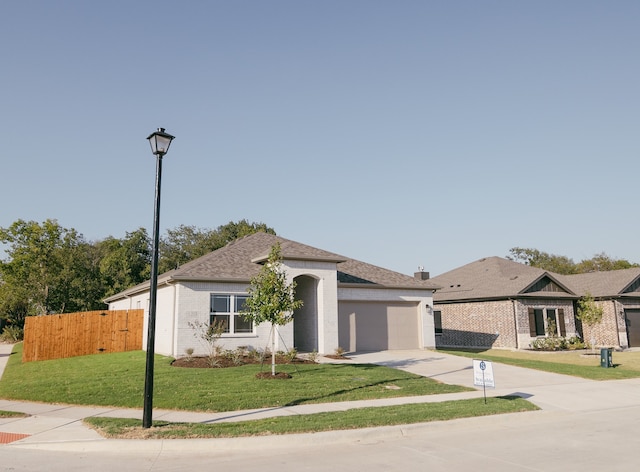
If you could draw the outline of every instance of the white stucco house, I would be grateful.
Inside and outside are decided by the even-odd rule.
[[[361,351],[430,348],[435,347],[433,312],[433,293],[438,287],[421,273],[412,277],[266,233],[257,233],[237,240],[219,249],[159,276],[158,283],[155,347],[157,353],[181,358],[189,348],[195,349],[194,355],[206,354],[205,346],[199,343],[190,324],[194,322],[209,323],[220,319],[226,321],[227,329],[218,343],[223,349],[235,349],[242,346],[261,350],[268,346],[271,325],[254,325],[239,315],[246,297],[251,278],[258,274],[273,245],[279,241],[283,258],[282,265],[289,281],[296,281],[296,298],[303,300],[303,307],[294,314],[294,321],[279,328],[278,349],[286,350],[294,347],[302,352],[333,353],[338,346],[348,352]],[[105,299],[111,310],[142,308],[146,310],[143,347],[146,343],[150,283],[146,282]]]

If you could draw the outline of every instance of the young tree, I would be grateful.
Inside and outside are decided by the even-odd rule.
[[[256,324],[267,322],[271,324],[272,376],[275,376],[275,338],[276,326],[282,326],[293,320],[293,312],[302,306],[303,302],[295,299],[295,282],[288,283],[286,274],[282,268],[281,245],[278,243],[271,248],[267,261],[257,276],[252,279],[249,291],[249,296],[246,301],[242,314]]]
[[[578,311],[576,318],[589,327],[589,330],[591,338],[591,347],[593,348],[595,343],[593,331],[594,326],[601,322],[604,310],[602,306],[597,304],[591,294],[589,292],[578,301]]]

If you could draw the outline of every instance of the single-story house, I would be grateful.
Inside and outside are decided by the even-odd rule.
[[[550,335],[553,329],[558,336],[570,337],[578,335],[589,341],[593,338],[597,345],[619,347],[640,346],[640,268],[572,275],[561,275],[498,257],[487,257],[432,278],[431,282],[442,287],[434,295],[434,318],[437,347],[489,347],[526,349],[534,339]],[[576,319],[577,301],[589,292],[604,309],[603,321],[591,332]]]
[[[224,247],[158,276],[155,345],[156,353],[182,358],[188,349],[194,349],[194,355],[206,354],[206,347],[197,342],[193,323],[211,323],[217,319],[224,319],[228,328],[219,341],[219,346],[226,350],[244,347],[262,349],[267,348],[271,327],[267,325],[255,326],[238,314],[246,298],[251,279],[259,273],[262,264],[266,262],[271,248],[277,243],[281,244],[282,264],[288,280],[296,282],[296,298],[303,300],[303,307],[295,312],[293,322],[279,328],[278,350],[298,349],[303,352],[333,353],[339,346],[346,351],[429,348],[435,347],[433,316],[433,292],[438,286],[420,275],[412,277],[273,235],[261,232],[233,241]],[[111,310],[141,308],[148,311],[150,283],[146,282],[105,299]],[[146,342],[148,316],[145,316],[144,347]]]

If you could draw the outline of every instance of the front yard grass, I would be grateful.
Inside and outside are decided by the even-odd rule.
[[[255,375],[261,370],[261,365],[249,365],[227,368],[177,368],[171,366],[171,358],[156,355],[154,385],[154,408],[213,412],[331,402],[449,393],[471,390],[465,387],[443,384],[427,378],[383,366],[347,364],[310,364],[278,366],[278,371],[287,371],[293,378],[285,380],[258,380]],[[21,363],[22,345],[16,344],[0,383],[0,398],[44,402],[138,408],[142,408],[145,368],[145,353],[141,351],[107,354],[100,354],[63,359]],[[263,369],[270,369],[270,365],[265,365]]]
[[[561,374],[570,375],[592,380],[616,380],[640,377],[640,352],[631,351],[619,352],[613,352],[612,356],[614,368],[600,368],[600,354],[598,349],[595,353],[589,350],[579,351],[566,351],[550,352],[528,351],[517,351],[494,349],[438,349],[439,352],[471,358],[479,358],[495,362]]]
[[[17,412],[0,410],[0,418],[21,418],[29,416],[23,413]]]
[[[156,355],[154,389],[154,408],[196,411],[230,411],[291,405],[448,393],[474,390],[465,387],[443,384],[433,380],[388,367],[365,364],[310,364],[278,366],[278,371],[287,371],[293,378],[285,380],[258,380],[255,374],[261,371],[260,365],[205,369],[172,367],[170,358]],[[536,410],[536,406],[519,397],[498,397],[494,398],[451,401],[356,409],[307,415],[297,415],[238,422],[220,422],[215,424],[154,422],[152,428],[142,428],[141,421],[134,419],[93,417],[83,420],[107,437],[128,438],[207,438],[318,432],[415,423]],[[141,351],[86,356],[48,361],[21,363],[22,345],[16,344],[0,383],[0,397],[19,400],[88,405],[141,408],[143,400],[145,353]]]
[[[398,406],[354,409],[338,412],[330,412],[307,415],[296,415],[248,421],[209,424],[195,423],[172,423],[161,421],[155,421],[152,428],[146,429],[142,428],[140,421],[135,419],[120,419],[96,417],[86,418],[85,422],[107,437],[129,439],[181,439],[253,436],[269,434],[282,434],[305,433],[420,423],[453,419],[538,410],[536,406],[519,397],[509,396],[503,397],[487,398],[486,405],[482,398],[467,400],[412,404]]]

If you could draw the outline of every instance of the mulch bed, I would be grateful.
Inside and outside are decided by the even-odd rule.
[[[185,357],[174,360],[171,366],[186,368],[220,368],[237,367],[242,365],[257,364],[263,364],[266,366],[271,366],[271,356],[269,355],[262,360],[254,356],[240,356],[236,358],[229,356],[218,356],[213,359],[213,363],[208,357]],[[315,364],[315,362],[305,359],[297,357],[292,361],[290,358],[283,356],[276,356],[276,365],[293,364]],[[270,371],[268,376],[271,377]]]

